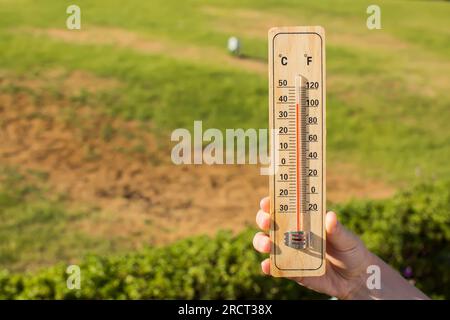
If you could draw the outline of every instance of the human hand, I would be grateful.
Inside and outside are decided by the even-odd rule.
[[[313,277],[291,278],[300,284],[313,290],[343,299],[348,298],[360,290],[361,286],[365,286],[366,272],[367,266],[371,264],[372,259],[372,255],[366,248],[360,239],[340,224],[334,212],[328,212],[326,216],[327,247],[326,258],[326,272],[323,276],[317,277]],[[260,204],[260,209],[257,214],[256,219],[257,225],[265,232],[259,232],[254,236],[253,243],[256,250],[263,253],[269,253],[271,249],[271,244],[269,236],[265,233],[270,229],[270,217],[269,213],[270,207],[269,198],[263,198]],[[270,274],[270,263],[269,259],[265,259],[261,264],[262,270],[265,274]]]
[[[340,224],[334,212],[328,212],[326,216],[327,247],[326,252],[326,273],[319,277],[311,277],[291,278],[296,282],[313,290],[342,299],[430,299],[425,294],[405,280],[401,275],[382,260],[367,249],[359,238]],[[259,232],[254,236],[253,245],[258,252],[269,253],[271,249],[270,237],[266,234],[270,227],[270,217],[269,212],[270,208],[269,197],[261,199],[260,208],[256,217],[257,226],[265,232]],[[368,278],[367,268],[372,265],[379,266],[381,281],[380,288],[369,289],[366,283]],[[270,274],[270,259],[265,259],[261,264],[262,271],[266,274]]]

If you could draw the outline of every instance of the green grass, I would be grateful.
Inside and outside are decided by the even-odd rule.
[[[79,0],[77,4],[82,8],[82,31],[94,26],[128,30],[152,41],[160,39],[177,45],[219,49],[226,55],[225,46],[228,37],[235,34],[243,40],[243,53],[252,61],[265,61],[267,56],[266,29],[272,21],[295,25],[323,25],[327,33],[328,116],[328,166],[331,171],[341,163],[352,164],[359,173],[398,185],[434,178],[449,178],[450,132],[447,128],[450,118],[450,97],[448,93],[450,68],[450,50],[448,21],[450,6],[446,2],[410,1],[381,1],[383,30],[369,31],[366,27],[366,11],[369,1],[297,1],[220,0],[212,3],[206,0],[96,1]],[[84,70],[100,77],[116,79],[122,84],[121,88],[92,93],[81,91],[70,98],[74,106],[89,105],[113,116],[151,123],[155,134],[168,141],[172,129],[179,127],[192,128],[193,120],[203,120],[203,128],[267,128],[267,77],[263,74],[216,62],[213,57],[203,60],[185,59],[181,49],[179,59],[159,53],[151,54],[112,45],[70,43],[31,34],[30,29],[54,28],[65,29],[67,1],[0,0],[0,71],[18,78],[39,78],[49,70],[61,67],[67,71]],[[66,224],[73,219],[78,219],[86,213],[64,209],[66,204],[58,200],[41,199],[39,193],[18,190],[17,194],[10,193],[16,182],[5,179],[0,187],[2,225],[0,235],[0,263],[12,265],[32,260],[28,255],[46,252],[50,260],[60,259],[61,255],[74,256],[83,245],[73,246],[78,236],[68,231]],[[64,93],[51,84],[46,92],[27,92],[38,100],[50,92],[57,99]],[[115,132],[106,126],[102,131],[102,138],[107,142]],[[85,238],[86,247],[99,248],[104,244]],[[1,86],[1,92],[14,93],[22,89]]]
[[[247,35],[245,30],[263,23],[260,19],[282,18],[292,24],[320,24],[326,28],[329,41],[327,46],[328,96],[329,167],[342,162],[355,164],[361,171],[394,183],[402,181],[410,182],[416,179],[415,172],[422,171],[422,179],[450,175],[449,166],[445,163],[450,157],[448,144],[450,133],[444,129],[450,120],[448,109],[450,101],[446,88],[450,82],[444,73],[450,71],[447,19],[450,10],[447,4],[439,2],[381,2],[383,30],[368,31],[365,25],[367,1],[351,2],[346,1],[313,3],[304,1],[268,1],[263,4],[257,1],[221,1],[211,4],[206,1],[161,1],[141,2],[97,1],[93,4],[81,0],[83,27],[98,26],[121,28],[174,43],[214,47],[224,49],[226,40],[233,32],[243,39],[245,54],[253,59],[266,59],[266,30],[255,30]],[[194,120],[202,119],[205,127],[232,128],[267,127],[267,80],[264,76],[236,68],[172,58],[160,54],[150,55],[123,48],[74,44],[31,35],[26,32],[8,32],[17,28],[65,28],[65,4],[57,1],[44,1],[37,3],[23,0],[19,2],[3,1],[1,10],[9,17],[1,22],[3,27],[0,68],[28,75],[57,67],[86,70],[101,76],[117,78],[124,83],[124,88],[88,98],[92,105],[102,105],[109,113],[129,119],[151,120],[157,134],[167,137],[171,130],[178,127],[191,127]],[[348,41],[340,41],[341,35],[353,37]]]
[[[94,236],[77,230],[76,223],[86,218],[95,219],[96,215],[96,210],[92,208],[70,208],[69,204],[64,195],[48,192],[45,182],[47,177],[47,173],[36,171],[29,171],[25,174],[19,173],[15,168],[7,167],[2,167],[0,173],[0,266],[16,271],[33,270],[62,261],[76,261],[89,252],[103,253],[112,250],[120,252],[122,248],[126,249],[127,245],[121,245],[119,241],[109,240]]]

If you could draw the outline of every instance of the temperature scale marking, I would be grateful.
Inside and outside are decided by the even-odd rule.
[[[325,114],[325,55],[324,30],[320,27],[282,27],[269,30],[269,104],[270,126],[273,137],[271,145],[272,161],[275,165],[275,174],[270,177],[271,213],[271,229],[270,234],[272,242],[271,259],[271,275],[283,277],[302,276],[321,276],[325,271],[325,190],[325,143],[326,139]]]

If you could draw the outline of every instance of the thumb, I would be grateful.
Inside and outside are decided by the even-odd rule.
[[[336,250],[341,251],[347,251],[352,249],[358,245],[360,240],[357,236],[348,230],[338,221],[336,213],[332,212],[328,212],[326,216],[326,224],[327,240],[332,247]]]

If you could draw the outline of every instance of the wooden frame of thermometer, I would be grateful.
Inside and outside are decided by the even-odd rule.
[[[271,145],[271,152],[274,174],[270,176],[271,220],[270,234],[272,245],[270,258],[272,275],[280,277],[311,276],[319,276],[325,273],[326,234],[325,229],[326,200],[325,149],[326,144],[325,107],[325,35],[322,27],[281,27],[270,29],[268,34],[269,50],[269,121],[272,134]]]

